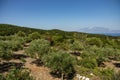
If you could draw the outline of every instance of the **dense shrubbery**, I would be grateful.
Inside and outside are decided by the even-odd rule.
[[[99,76],[101,80],[119,80],[120,78],[120,72],[118,71],[119,72],[115,72],[115,70],[110,68],[105,68],[107,69],[96,69],[96,71],[94,71],[96,75],[98,75]]]
[[[15,51],[23,49],[23,45],[25,41],[24,40],[24,39],[16,36],[12,36],[11,39],[5,40],[3,41],[2,39],[0,42],[0,57],[5,59],[9,59],[11,56],[13,51]]]
[[[85,58],[81,60],[78,62],[78,65],[82,66],[86,68],[93,69],[98,66],[97,63],[96,59],[90,59],[92,58],[88,59],[90,58]]]
[[[17,69],[15,69],[11,71],[7,74],[5,75],[0,75],[0,80],[34,80],[34,79],[31,75],[30,77],[30,72],[27,70]]]
[[[32,40],[39,39],[40,39],[40,34],[38,32],[34,32],[30,34],[29,33],[28,38]]]
[[[50,45],[49,41],[41,39],[37,39],[39,40],[33,40],[30,44],[29,48],[26,49],[26,53],[30,56],[35,58],[39,58],[40,59],[43,55],[48,53],[50,48]]]
[[[114,73],[114,71],[110,69],[101,69],[100,71],[100,65],[104,62],[114,60],[120,60],[120,40],[119,42],[120,37],[113,37],[101,35],[88,34],[84,33],[72,32],[67,32],[59,30],[43,30],[31,29],[22,27],[18,27],[11,25],[6,25],[2,24],[4,25],[0,25],[0,58],[9,59],[10,59],[13,51],[17,51],[18,50],[23,49],[23,45],[27,42],[27,43],[30,42],[30,46],[26,48],[26,53],[30,56],[39,60],[42,60],[46,66],[48,66],[52,71],[52,72],[57,74],[62,77],[62,73],[64,77],[69,76],[71,76],[74,72],[74,67],[78,66],[77,67],[77,70],[75,67],[76,72],[80,73],[80,75],[87,75],[91,73],[92,72],[103,80],[119,80],[120,78],[120,72],[118,73]],[[13,71],[13,72],[8,75],[4,77],[0,77],[1,79],[4,78],[5,80],[11,80],[14,76],[18,76],[19,77],[16,72]],[[79,51],[81,55],[77,56],[69,55],[69,51]],[[75,57],[77,58],[77,65],[75,62],[75,64],[72,62],[76,61],[73,57]],[[63,52],[59,51],[61,50],[65,51]],[[24,76],[22,73],[20,76]],[[19,70],[17,71],[20,73],[21,73]],[[26,80],[25,78],[23,79],[23,78],[21,79]],[[7,78],[7,76],[9,76],[8,79]],[[14,74],[13,73],[16,73],[16,75]],[[14,26],[14,30],[13,28]]]
[[[73,44],[70,44],[70,49],[73,50],[79,50],[77,51],[82,50],[84,49],[84,48],[83,44],[79,41],[74,41]]]
[[[21,42],[19,41],[10,41],[10,45],[12,50],[15,51],[23,49],[23,46]]]
[[[75,71],[74,70],[74,66],[73,66],[75,62],[75,59],[68,54],[64,52],[60,51],[56,52],[53,52],[44,57],[43,60],[46,66],[49,66],[47,67],[51,68],[52,72],[57,74],[61,76],[63,79],[63,76],[70,77],[68,76],[73,76],[73,75]]]
[[[20,31],[17,33],[17,36],[21,37],[25,37],[26,35],[24,32]]]
[[[91,37],[93,38],[88,38],[86,39],[86,43],[90,45],[94,45],[99,46],[99,47],[103,45],[103,42],[99,39],[101,38]]]
[[[10,59],[12,54],[12,50],[11,50],[8,42],[1,41],[0,46],[0,58],[6,59]]]

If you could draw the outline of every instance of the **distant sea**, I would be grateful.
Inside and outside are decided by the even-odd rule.
[[[120,36],[120,33],[98,33],[101,34],[107,35],[110,36]]]
[[[90,33],[93,34],[101,34],[109,36],[120,36],[120,33]]]

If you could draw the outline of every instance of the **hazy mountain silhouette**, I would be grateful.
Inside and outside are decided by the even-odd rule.
[[[83,32],[92,33],[120,33],[120,30],[110,30],[109,28],[99,27],[95,27],[89,28],[91,27],[85,27],[87,28],[83,28],[79,29],[79,32]]]

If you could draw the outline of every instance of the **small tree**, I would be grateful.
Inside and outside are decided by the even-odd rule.
[[[50,48],[50,44],[49,41],[41,39],[37,39],[39,40],[35,40],[31,42],[29,48],[26,49],[26,53],[30,56],[35,58],[39,58],[40,59],[43,55],[48,53]]]
[[[20,31],[16,34],[21,37],[25,37],[26,36],[25,32]]]
[[[36,80],[29,74],[31,73],[27,70],[21,69],[13,69],[13,70],[8,73],[9,74],[4,75],[0,75],[0,80]]]
[[[84,45],[79,41],[74,41],[73,44],[70,44],[70,49],[73,50],[83,50],[84,49]]]
[[[86,43],[90,45],[95,45],[99,47],[100,47],[104,44],[103,43],[100,38],[92,37],[93,38],[88,38],[86,39]]]
[[[64,52],[60,51],[57,52],[53,52],[43,58],[45,60],[43,60],[46,66],[49,66],[47,67],[51,68],[52,72],[53,72],[61,76],[61,79],[63,80],[64,75],[65,76],[69,77],[67,76],[71,74],[73,75],[75,71],[74,70],[73,63],[74,65],[75,59],[68,54]]]
[[[97,63],[96,59],[87,58],[83,58],[85,59],[80,60],[79,65],[85,67],[86,68],[93,69],[98,66]]]
[[[28,35],[28,37],[32,40],[39,39],[40,38],[40,34],[38,32],[34,32]]]
[[[1,41],[0,46],[0,58],[6,59],[10,59],[12,54],[12,50],[10,48],[10,44],[7,42]]]

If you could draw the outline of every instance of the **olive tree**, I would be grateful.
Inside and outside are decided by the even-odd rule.
[[[37,39],[39,40],[35,40],[31,42],[29,48],[28,48],[25,50],[28,55],[34,58],[39,58],[40,59],[43,55],[48,53],[50,48],[50,44],[49,41],[42,39]]]
[[[39,39],[40,38],[40,34],[38,32],[34,32],[30,34],[29,33],[28,38],[31,40]]]
[[[65,52],[59,51],[57,52],[53,52],[44,57],[43,60],[46,66],[48,66],[52,71],[53,72],[57,74],[58,75],[60,75],[62,80],[63,80],[63,78],[64,76],[69,77],[71,74],[73,77],[74,72],[75,72],[73,64],[74,64],[75,60],[75,58],[74,58],[67,53]]]
[[[21,37],[25,37],[26,36],[25,32],[19,31],[17,34],[17,36]]]
[[[12,50],[10,48],[10,44],[8,42],[2,41],[1,40],[0,47],[0,58],[6,59],[10,59],[12,54]]]
[[[36,80],[33,78],[34,77],[30,75],[30,71],[22,69],[15,69],[11,70],[8,74],[4,75],[2,75],[4,74],[0,75],[0,80]]]
[[[79,50],[77,51],[82,50],[84,49],[84,46],[82,42],[78,41],[74,41],[73,44],[70,44],[70,49],[73,50]]]
[[[101,47],[103,44],[102,40],[99,38],[94,37],[90,38],[86,38],[86,43],[89,45],[95,45],[99,47]]]

